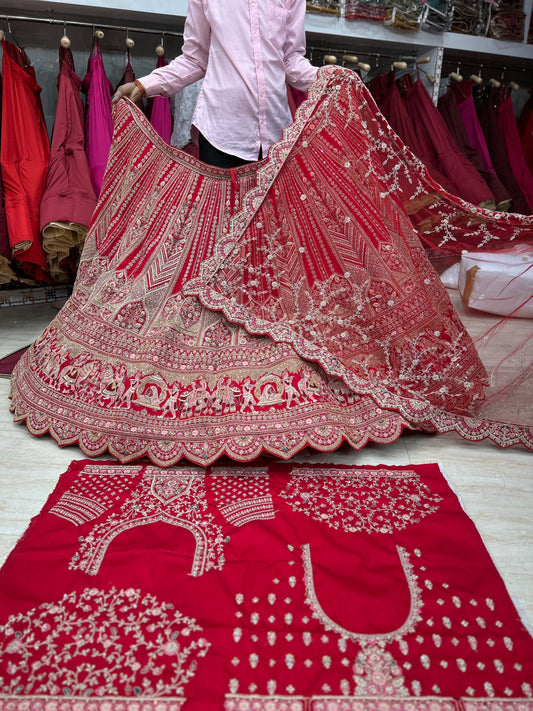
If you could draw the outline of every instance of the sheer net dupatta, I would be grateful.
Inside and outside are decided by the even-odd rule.
[[[443,191],[390,128],[362,83],[352,72],[326,67],[309,95],[314,110],[307,116],[303,110],[271,153],[270,161],[276,162],[276,152],[291,149],[278,160],[284,164],[269,185],[263,185],[260,171],[257,188],[247,194],[243,211],[232,219],[230,230],[216,245],[214,256],[202,264],[199,277],[186,284],[184,293],[197,295],[205,306],[222,311],[231,322],[243,324],[250,333],[267,334],[276,341],[288,341],[303,358],[318,362],[327,373],[341,378],[355,393],[370,395],[381,407],[395,409],[411,423],[429,430],[455,430],[468,439],[490,438],[504,447],[519,442],[533,447],[531,364],[532,347],[531,328],[516,328],[516,319],[493,319],[484,331],[477,320],[468,317],[481,358],[459,319],[422,245],[434,252],[458,256],[463,249],[502,248],[514,242],[533,242],[533,220],[523,216],[497,213],[478,208]]]

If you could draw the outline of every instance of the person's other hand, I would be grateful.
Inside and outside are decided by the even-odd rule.
[[[135,103],[140,104],[142,101],[143,96],[142,93],[135,83],[131,82],[123,85],[119,87],[115,93],[112,98],[112,105],[116,105],[121,98],[125,96],[131,98],[129,99]]]

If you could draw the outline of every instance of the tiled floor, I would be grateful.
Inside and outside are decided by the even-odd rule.
[[[533,470],[533,455],[522,448],[503,450],[490,443],[467,443],[456,435],[431,435],[407,432],[394,444],[385,446],[369,445],[359,452],[347,449],[331,454],[305,455],[307,461],[358,464],[410,464],[438,462],[461,500],[465,509],[476,524],[511,594],[533,628]],[[50,437],[33,438],[22,424],[14,424],[8,409],[9,379],[0,379],[0,529],[0,564],[4,559],[28,525],[31,518],[39,512],[60,475],[72,460],[85,458],[76,447],[60,449]],[[57,311],[51,303],[0,309],[0,357],[30,343],[54,317]]]

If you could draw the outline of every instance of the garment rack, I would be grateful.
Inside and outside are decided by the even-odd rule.
[[[38,22],[50,24],[56,24],[66,26],[79,26],[103,29],[145,33],[163,36],[175,36],[183,38],[183,32],[179,32],[155,29],[147,28],[140,28],[129,26],[123,26],[82,21],[75,21],[53,18],[47,18],[20,16],[1,14],[0,19],[8,22],[15,21],[21,21]]]

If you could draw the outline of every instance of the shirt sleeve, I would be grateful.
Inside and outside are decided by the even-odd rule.
[[[284,47],[284,61],[288,85],[305,92],[317,77],[317,69],[305,57],[306,42],[305,37],[305,22],[306,0],[288,0],[287,5],[289,12],[287,23],[286,41]]]
[[[168,97],[201,79],[205,76],[209,52],[211,29],[204,10],[204,0],[189,0],[187,17],[184,28],[184,41],[181,55],[172,60],[167,66],[159,68],[139,80],[145,88],[147,97],[158,96]]]

